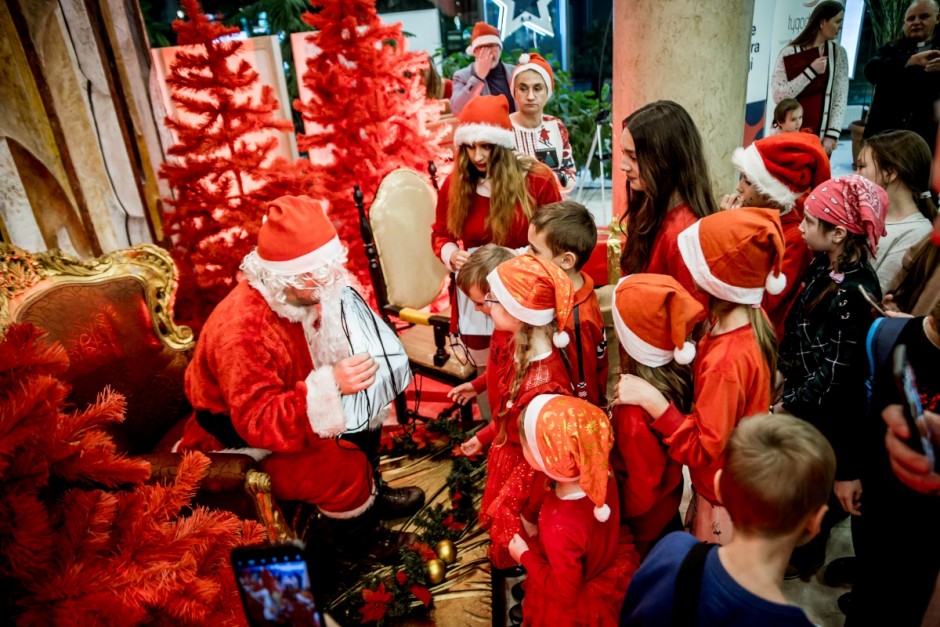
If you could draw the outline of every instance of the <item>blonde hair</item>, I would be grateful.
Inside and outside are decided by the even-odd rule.
[[[465,293],[469,293],[469,289],[476,288],[484,292],[489,290],[487,277],[499,264],[514,257],[514,253],[508,248],[491,243],[480,247],[470,254],[458,273],[456,277],[456,286]]]
[[[681,365],[674,360],[663,366],[657,367],[651,367],[638,362],[627,354],[625,359],[621,364],[621,374],[633,374],[648,382],[656,389],[669,401],[676,405],[681,413],[686,414],[691,411],[693,399],[693,376],[691,364]],[[613,409],[613,400],[608,408]]]
[[[836,461],[832,447],[819,430],[804,420],[784,414],[766,414],[743,419],[733,430],[726,450],[724,466],[719,482],[722,504],[728,511],[735,529],[772,536],[790,533],[798,529],[811,514],[827,503],[834,482]]]
[[[542,168],[549,172],[548,168],[531,157],[516,154],[512,149],[493,144],[487,167],[487,174],[491,183],[491,193],[488,213],[485,220],[485,227],[491,231],[493,243],[502,244],[506,242],[514,219],[516,206],[520,205],[526,218],[530,218],[536,206],[536,201],[526,185],[526,176],[534,169]],[[456,166],[453,172],[448,197],[448,213],[447,224],[449,232],[456,238],[462,237],[466,220],[475,194],[477,185],[483,177],[472,164],[465,146],[461,146],[456,155]]]

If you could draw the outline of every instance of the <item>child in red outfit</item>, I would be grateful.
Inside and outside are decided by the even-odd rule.
[[[743,206],[775,209],[779,211],[785,242],[782,270],[787,279],[787,286],[779,295],[765,294],[762,305],[776,332],[778,341],[782,341],[786,317],[800,293],[803,277],[813,256],[803,240],[799,228],[803,218],[803,204],[810,190],[831,177],[829,159],[818,137],[807,133],[785,133],[758,140],[746,148],[737,148],[732,155],[732,161],[741,174],[736,195],[725,195],[721,203],[722,209],[731,209]]]
[[[618,517],[610,513],[619,507],[615,480],[608,470],[608,458],[613,442],[613,434],[607,418],[602,410],[580,399],[554,395],[541,395],[534,398],[519,421],[525,458],[534,469],[554,480],[553,489],[546,494],[538,519],[538,526],[526,539],[520,534],[515,535],[510,545],[510,553],[527,571],[523,604],[523,624],[528,625],[617,625],[620,608],[631,576],[638,566],[639,558],[629,536],[621,530]]]
[[[604,319],[594,289],[593,279],[580,270],[590,258],[597,242],[597,230],[593,217],[581,203],[568,200],[543,206],[537,209],[530,220],[528,236],[530,252],[537,257],[552,261],[565,271],[575,290],[575,303],[573,313],[565,329],[573,341],[567,345],[567,352],[575,395],[600,407],[606,407],[606,391],[609,365],[608,361]]]
[[[508,553],[509,540],[522,530],[521,514],[526,510],[526,518],[531,524],[544,491],[535,480],[536,473],[522,456],[517,419],[533,397],[545,393],[571,395],[571,382],[559,347],[564,347],[568,339],[566,332],[556,332],[556,328],[564,328],[573,306],[573,292],[570,279],[553,263],[525,254],[500,264],[488,277],[490,292],[486,297],[495,328],[514,333],[514,368],[502,405],[494,408],[495,437],[488,455],[486,482],[480,510],[480,526],[489,530],[491,541],[489,556],[495,568],[505,569],[516,565]]]
[[[496,411],[504,404],[505,382],[512,376],[513,360],[512,332],[496,329],[492,334],[485,372],[472,381],[457,386],[448,392],[448,397],[462,405],[486,390],[489,407]],[[486,277],[500,264],[516,256],[510,249],[494,244],[485,244],[470,255],[456,279],[457,286],[473,304],[477,311],[489,316],[490,304],[485,297],[490,288]],[[469,457],[481,452],[484,446],[488,446],[495,437],[497,424],[495,420],[490,422],[474,436],[461,445],[462,452]]]
[[[704,308],[672,277],[653,274],[637,274],[621,279],[615,290],[612,306],[614,327],[627,358],[622,365],[622,372],[638,376],[653,385],[684,414],[690,412],[692,401],[692,369],[690,365],[695,355],[695,346],[688,340],[696,325],[705,318]],[[627,525],[633,535],[639,552],[643,557],[658,539],[667,533],[682,529],[679,507],[683,491],[682,464],[669,457],[667,448],[660,435],[651,429],[652,418],[642,407],[635,405],[615,405],[611,415],[615,436],[615,443],[610,462],[618,481],[622,523]]]
[[[654,418],[651,427],[663,436],[672,459],[688,466],[694,494],[686,516],[686,528],[702,541],[723,544],[730,541],[733,531],[727,512],[719,503],[715,493],[713,477],[724,461],[724,453],[732,431],[741,419],[768,411],[771,395],[771,374],[775,371],[776,343],[774,330],[759,308],[765,292],[781,293],[787,281],[781,272],[784,243],[778,211],[768,209],[742,208],[707,216],[679,235],[678,245],[682,258],[700,289],[709,294],[709,328],[698,346],[693,368],[695,391],[692,413],[685,415],[650,383],[632,375],[624,375],[618,385],[616,403],[639,405]]]

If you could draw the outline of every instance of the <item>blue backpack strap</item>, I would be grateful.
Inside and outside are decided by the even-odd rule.
[[[875,320],[869,330],[866,340],[866,349],[869,365],[869,376],[866,382],[867,393],[869,398],[871,397],[874,379],[878,372],[890,358],[899,336],[902,330],[911,319],[907,318],[900,318],[882,317]]]

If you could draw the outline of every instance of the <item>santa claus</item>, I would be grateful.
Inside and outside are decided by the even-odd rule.
[[[351,285],[351,278],[344,266],[347,257],[321,202],[305,196],[284,196],[272,202],[259,232],[257,248],[247,255],[240,266],[245,277],[214,310],[204,326],[186,375],[186,393],[195,410],[180,444],[180,449],[256,451],[263,470],[271,475],[274,496],[279,500],[313,503],[335,531],[337,541],[361,549],[363,556],[383,561],[396,555],[399,547],[414,536],[392,532],[378,523],[378,518],[396,518],[412,514],[424,504],[424,492],[415,487],[389,488],[377,472],[379,431],[390,401],[412,380],[406,353],[394,333],[375,315]]]

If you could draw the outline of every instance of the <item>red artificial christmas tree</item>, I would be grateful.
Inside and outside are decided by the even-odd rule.
[[[386,25],[379,19],[373,0],[334,0],[324,3],[317,13],[304,13],[303,20],[317,30],[306,37],[306,41],[316,47],[318,54],[309,58],[301,76],[303,84],[313,94],[308,102],[294,101],[294,108],[318,130],[297,136],[300,151],[316,151],[329,157],[311,159],[311,168],[319,181],[319,195],[330,202],[330,215],[340,238],[349,249],[348,268],[369,292],[370,281],[352,188],[358,183],[364,194],[366,207],[370,206],[380,182],[386,174],[400,167],[408,167],[424,174],[430,161],[439,161],[442,152],[440,142],[445,130],[430,131],[428,126],[440,118],[441,103],[427,99],[420,72],[427,67],[428,59],[424,52],[408,52],[400,23]]]
[[[179,140],[168,152],[176,159],[161,166],[160,174],[173,188],[175,198],[166,202],[174,209],[163,213],[167,231],[172,239],[172,251],[181,275],[176,309],[179,320],[198,330],[211,310],[234,285],[241,260],[255,244],[266,202],[292,191],[293,164],[281,158],[272,159],[271,154],[278,142],[275,132],[294,129],[290,121],[275,118],[279,106],[271,86],[263,86],[259,102],[247,95],[258,83],[258,75],[246,60],[236,58],[244,44],[240,41],[218,41],[240,30],[211,21],[201,11],[197,0],[182,0],[181,5],[189,21],[177,20],[172,23],[180,45],[193,46],[178,53],[167,79],[175,106],[197,122],[167,119],[165,123]]]
[[[94,405],[84,410],[65,409],[68,387],[59,380],[69,366],[67,354],[60,344],[48,344],[41,329],[31,324],[11,324],[0,344],[0,603],[8,620],[25,625],[243,624],[244,620],[228,555],[234,546],[263,542],[265,530],[257,523],[241,520],[233,514],[197,507],[181,518],[209,465],[209,460],[198,452],[185,455],[175,480],[171,485],[144,485],[151,472],[148,463],[119,455],[104,426],[124,419],[124,398],[106,389]]]

